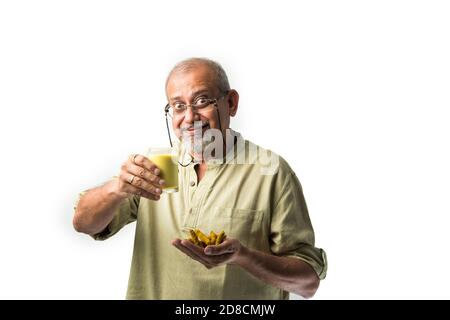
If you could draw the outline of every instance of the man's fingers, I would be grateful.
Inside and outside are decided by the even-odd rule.
[[[122,164],[119,178],[118,191],[121,192],[141,196],[153,200],[159,200],[162,193],[162,189],[164,182],[158,175],[160,174],[160,170],[147,157],[137,154],[129,156],[128,160]]]
[[[203,250],[196,245],[195,245],[188,240],[181,240],[180,245],[181,245],[186,248],[191,252],[206,262],[205,258],[207,257],[205,256],[203,256]]]
[[[158,194],[154,194],[146,191],[140,188],[134,186],[127,183],[123,188],[124,192],[131,194],[132,194],[147,198],[151,200],[158,200],[160,199],[160,195]]]
[[[188,249],[196,255],[201,259],[207,263],[214,266],[219,265],[225,262],[231,257],[232,253],[226,252],[220,255],[214,256],[205,255],[203,249],[192,243],[188,240],[183,240],[182,239],[181,244],[182,245]]]
[[[163,186],[164,182],[165,181],[147,169],[134,164],[129,163],[126,168],[127,171],[137,177],[139,177],[143,179],[149,183],[155,185],[156,187],[161,186]]]
[[[152,162],[145,156],[141,155],[137,154],[139,155],[130,155],[129,160],[130,158],[130,162],[134,164],[144,168],[150,171],[156,175],[159,175],[160,171],[153,162]]]
[[[158,187],[151,184],[147,182],[147,181],[140,177],[127,172],[122,172],[120,178],[127,184],[132,186],[136,188],[142,189],[144,192],[149,193],[156,195],[160,195],[162,192],[162,190],[160,186]],[[123,187],[126,188],[127,186]]]
[[[162,193],[162,186],[164,185],[164,181],[156,175],[160,173],[158,168],[146,157],[141,155],[131,155],[128,160],[122,165],[119,178],[123,181],[122,187],[123,191],[126,189],[133,194],[142,195],[152,194],[158,196]],[[126,185],[130,185],[143,191],[135,193],[136,190]]]
[[[178,239],[172,242],[172,244],[178,249],[193,259],[201,263],[206,267],[209,269],[212,268],[212,265],[211,265],[203,259],[197,254],[192,251],[182,244],[181,245],[181,240]]]
[[[219,256],[208,256],[204,254],[203,249],[195,245],[188,240],[180,240],[178,239],[171,243],[180,250],[195,260],[203,264],[208,268],[210,268],[224,263],[230,259],[233,253],[225,253]]]
[[[219,245],[212,245],[208,246],[204,249],[204,253],[207,255],[211,255],[212,256],[217,255],[221,255],[233,253],[236,251],[236,247],[235,249],[234,244],[232,241],[227,241],[228,240],[225,241]]]
[[[145,191],[146,192],[156,195],[159,195],[163,192],[162,191],[161,187],[157,187],[147,182],[143,179],[139,177],[135,176],[135,177],[130,184]]]

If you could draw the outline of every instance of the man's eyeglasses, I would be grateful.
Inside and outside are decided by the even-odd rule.
[[[177,102],[172,105],[168,104],[165,107],[165,113],[172,117],[179,117],[184,116],[188,108],[192,108],[194,113],[202,113],[210,111],[215,107],[217,107],[217,102],[223,98],[227,96],[225,95],[221,97],[214,99],[204,98],[200,98],[196,100],[193,104],[188,105],[181,103]]]

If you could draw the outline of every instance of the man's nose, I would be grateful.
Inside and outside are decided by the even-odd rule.
[[[193,111],[193,109],[189,107],[190,108],[187,108],[185,112],[184,121],[188,123],[193,123],[195,121],[199,120],[199,115]]]

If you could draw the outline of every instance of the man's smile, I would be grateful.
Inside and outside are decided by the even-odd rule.
[[[201,124],[201,127],[198,125],[192,125],[185,127],[180,128],[182,134],[185,134],[191,136],[195,134],[197,130],[201,128],[202,131],[202,133],[203,133],[210,128],[209,122],[205,122]]]

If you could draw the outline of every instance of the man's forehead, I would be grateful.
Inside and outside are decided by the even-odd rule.
[[[215,88],[215,83],[212,78],[210,73],[201,71],[197,69],[184,72],[179,72],[172,74],[167,84],[166,92],[169,99],[174,99],[184,97],[189,97],[194,96],[201,93],[210,93],[214,92]]]
[[[183,100],[184,98],[191,99],[202,94],[211,95],[213,94],[213,88],[210,88],[205,86],[201,86],[199,87],[195,87],[189,88],[187,87],[180,90],[175,91],[171,92],[168,90],[168,99],[171,100]]]

